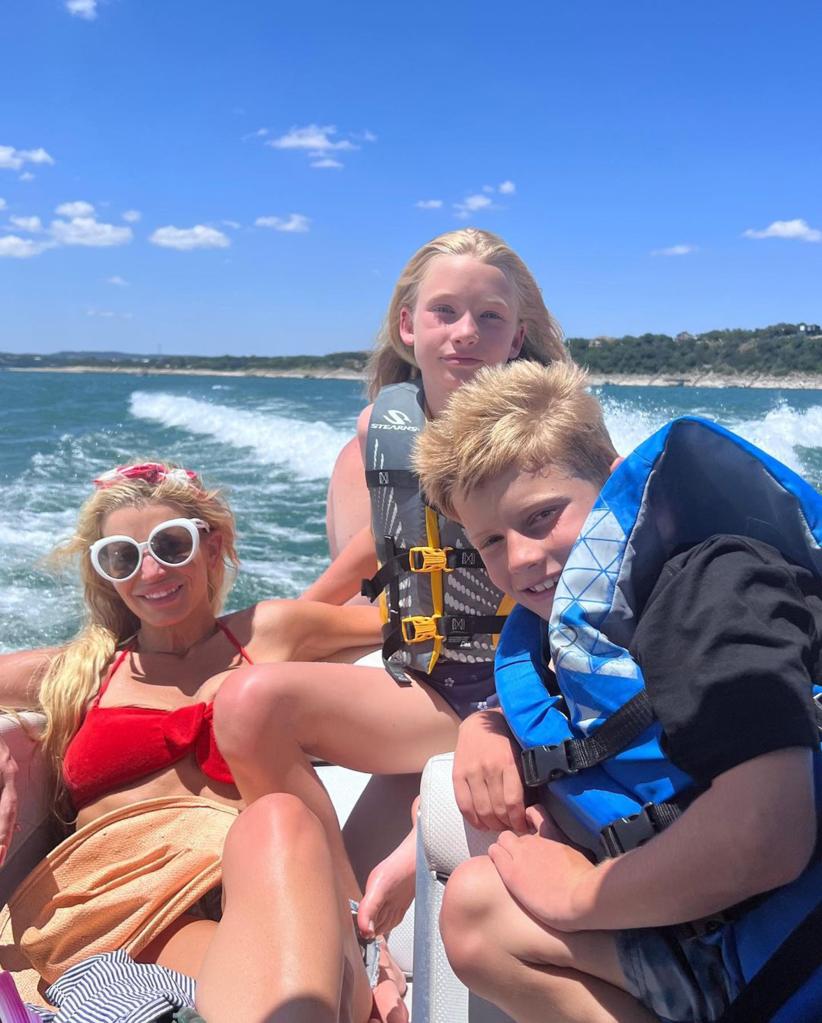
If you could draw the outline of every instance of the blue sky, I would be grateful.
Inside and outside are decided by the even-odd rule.
[[[567,335],[584,336],[763,325],[781,320],[822,320],[822,9],[818,3],[637,0],[388,3],[251,0],[3,0],[0,17],[0,350],[42,352],[76,348],[171,353],[292,354],[369,347],[402,264],[429,237],[464,223],[501,233],[529,264]]]

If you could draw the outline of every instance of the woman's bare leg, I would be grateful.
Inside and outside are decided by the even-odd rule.
[[[316,817],[295,797],[281,794],[265,797],[243,812],[229,833],[224,850],[223,875],[225,902],[223,917],[207,949],[197,981],[196,1007],[210,1023],[361,1023],[369,1019],[372,1000],[345,897],[341,891],[323,829]]]
[[[333,664],[287,662],[243,669],[226,679],[215,700],[215,729],[218,746],[229,764],[241,794],[248,804],[270,792],[289,792],[299,797],[322,822],[347,897],[359,898],[360,889],[348,859],[333,806],[309,760],[308,754],[357,770],[378,774],[419,772],[431,756],[454,748],[459,720],[452,709],[436,694],[421,685],[398,686],[383,669]]]
[[[614,936],[607,932],[561,933],[540,924],[513,900],[488,857],[476,857],[462,864],[448,881],[440,921],[440,926],[448,957],[456,973],[470,989],[498,1006],[520,1023],[610,1023],[652,1023],[656,1019],[624,989],[625,980],[618,958]]]

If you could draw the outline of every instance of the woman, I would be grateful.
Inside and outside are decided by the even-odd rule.
[[[265,1020],[368,1020],[372,1001],[348,907],[339,887],[321,825],[297,798],[276,795],[238,817],[243,802],[213,737],[212,702],[221,685],[241,664],[324,657],[376,641],[380,629],[373,609],[271,600],[218,618],[236,559],[233,515],[217,491],[206,490],[195,473],[157,462],[116,468],[95,481],[95,491],[81,511],[75,535],[57,552],[60,560],[79,556],[88,619],[77,637],[65,647],[0,657],[0,699],[7,707],[41,709],[47,717],[41,744],[52,776],[54,811],[78,829],[16,889],[0,927],[0,962],[7,969],[37,968],[42,989],[91,954],[124,949],[142,962],[179,970],[197,980],[196,1006],[211,1023]],[[6,770],[0,812],[2,856],[14,828],[13,770]]]

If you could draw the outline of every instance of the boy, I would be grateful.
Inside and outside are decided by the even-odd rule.
[[[645,605],[628,649],[643,673],[650,701],[662,726],[668,759],[695,779],[700,793],[674,823],[646,843],[596,865],[568,840],[540,806],[524,809],[517,748],[499,711],[481,711],[462,723],[455,759],[455,788],[461,809],[474,825],[505,830],[487,856],[461,864],[447,885],[440,927],[452,966],[467,985],[520,1021],[675,1021],[681,1023],[717,1020],[746,984],[723,924],[703,935],[697,928],[671,926],[704,919],[802,876],[814,852],[817,835],[812,760],[818,741],[810,683],[822,670],[822,591],[815,575],[757,539],[718,535],[669,557]],[[546,622],[550,617],[556,585],[575,539],[609,473],[619,464],[596,400],[585,392],[585,375],[573,367],[514,364],[482,373],[459,392],[419,441],[416,465],[429,501],[462,524],[496,585]],[[718,743],[717,720],[726,722]]]

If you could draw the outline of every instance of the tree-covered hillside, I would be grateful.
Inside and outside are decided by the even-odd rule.
[[[573,359],[595,374],[673,375],[700,372],[727,373],[737,375],[762,374],[781,376],[791,373],[822,374],[822,332],[817,324],[791,324],[784,323],[754,330],[731,329],[711,331],[700,335],[680,334],[675,338],[661,334],[646,334],[619,338],[569,339],[568,343]]]

